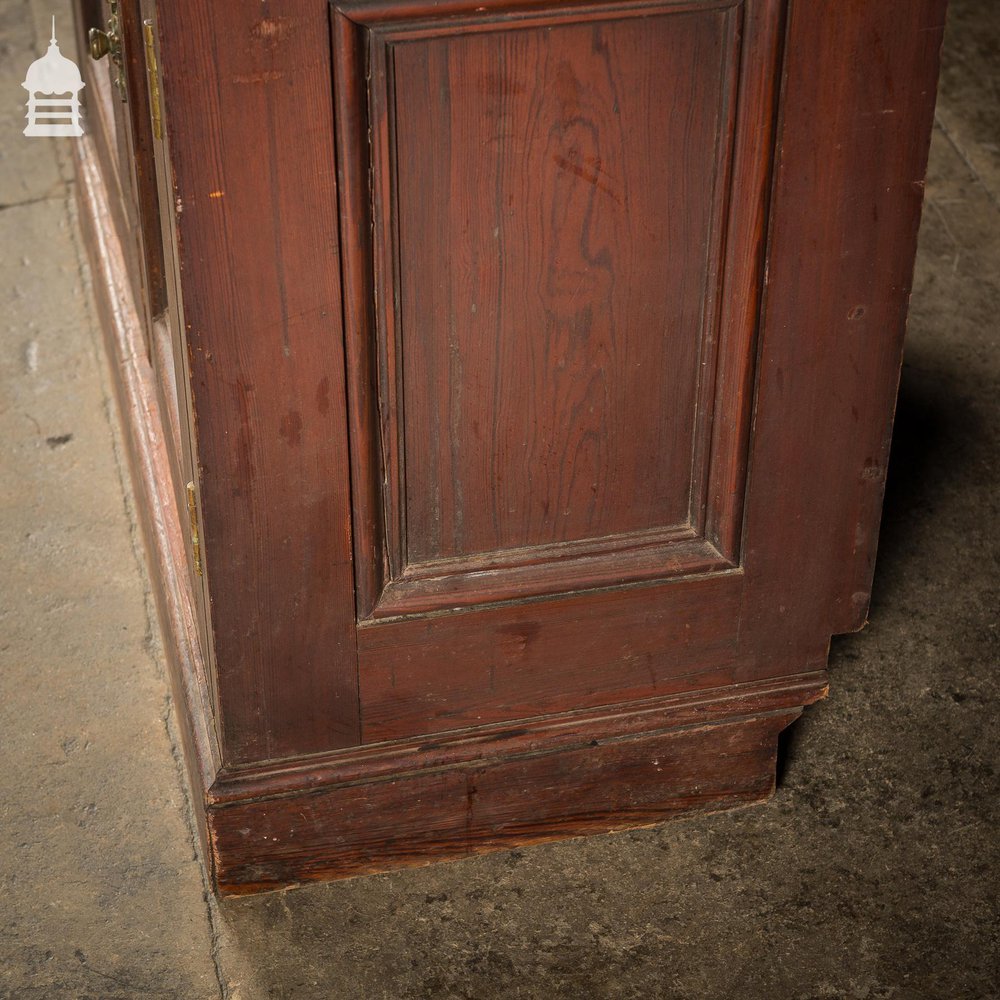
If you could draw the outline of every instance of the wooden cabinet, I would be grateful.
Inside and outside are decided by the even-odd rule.
[[[118,9],[129,111],[78,144],[82,199],[120,391],[207,851],[218,889],[234,893],[430,861],[542,839],[652,823],[675,814],[760,801],[772,792],[777,733],[825,691],[828,639],[865,623],[932,113],[944,0],[622,0],[600,3],[476,0],[291,0],[263,5],[123,0]]]

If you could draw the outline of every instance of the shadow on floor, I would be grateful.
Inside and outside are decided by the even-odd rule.
[[[965,399],[949,390],[950,381],[906,364],[903,369],[895,419],[878,547],[878,559],[873,588],[873,603],[884,598],[883,586],[892,576],[897,563],[907,558],[915,523],[929,514],[943,482],[962,477],[973,457],[971,453],[983,434],[982,420]]]
[[[934,504],[945,482],[961,479],[975,459],[974,451],[985,433],[981,419],[967,401],[949,389],[954,383],[944,373],[904,364],[896,410],[872,594],[872,614],[892,602],[906,574],[907,565],[914,562],[922,528],[934,513]],[[780,733],[777,755],[776,784],[780,788],[795,760],[804,726],[808,726],[808,713]],[[849,634],[831,638],[830,666],[835,672],[840,659],[855,657],[850,650],[857,637]]]

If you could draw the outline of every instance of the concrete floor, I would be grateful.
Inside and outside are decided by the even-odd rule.
[[[3,460],[0,493],[0,996],[12,998],[425,998],[867,998],[983,998],[1000,996],[1000,836],[997,489],[1000,448],[1000,8],[993,0],[953,0],[871,620],[863,634],[833,641],[831,698],[811,709],[790,733],[779,792],[767,807],[402,873],[217,904],[207,895],[192,837],[163,665],[74,210],[67,140],[24,139],[20,82],[29,60],[43,50],[49,5],[0,0],[0,434]],[[68,17],[59,5],[60,33],[69,39]]]

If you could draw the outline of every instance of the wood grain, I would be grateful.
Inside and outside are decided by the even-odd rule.
[[[520,845],[652,825],[682,813],[705,812],[765,801],[773,792],[777,733],[794,718],[794,714],[733,725],[656,736],[475,767],[423,772],[396,780],[321,792],[276,804],[248,802],[209,813],[209,826],[217,855],[218,889],[224,896],[255,892],[313,881],[366,874],[479,854]]]
[[[686,525],[690,517],[694,423],[716,203],[714,180],[729,146],[724,117],[727,43],[733,34],[728,12],[713,11],[700,15],[673,15],[433,38],[391,46],[393,146],[376,153],[392,158],[399,306],[393,317],[398,359],[404,566],[466,555]]]
[[[608,706],[563,712],[510,722],[499,722],[451,732],[413,737],[353,748],[345,748],[299,761],[253,764],[221,769],[205,800],[213,807],[246,800],[274,798],[294,788],[313,788],[405,774],[422,769],[481,762],[516,754],[562,751],[595,740],[602,741],[798,709],[826,696],[827,678],[825,669],[783,677],[712,688],[699,692],[687,691]]]
[[[614,703],[681,690],[691,691],[731,683],[738,640],[733,624],[738,621],[743,588],[742,573],[735,571],[672,583],[600,592],[370,625],[358,631],[363,735],[366,743],[535,716],[570,708]]]
[[[108,220],[104,190],[88,139],[77,145],[82,220],[96,268],[95,285],[111,356],[117,361],[119,403],[128,428],[128,454],[141,505],[144,534],[154,570],[154,591],[166,640],[175,705],[179,712],[193,802],[213,885],[224,894],[237,894],[475,854],[521,844],[650,824],[676,815],[748,804],[766,799],[773,788],[776,733],[827,689],[824,672],[660,698],[605,709],[562,713],[518,725],[506,723],[446,735],[337,751],[302,761],[222,767],[211,721],[207,682],[185,562],[181,523],[170,500],[169,469],[153,373],[140,350],[141,324],[125,282],[120,249]]]

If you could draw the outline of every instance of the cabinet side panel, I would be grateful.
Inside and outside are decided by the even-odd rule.
[[[199,464],[203,544],[211,597],[223,752],[226,764],[318,752],[357,741],[358,713],[336,202],[328,10],[323,3],[290,0],[272,12],[261,6],[184,2],[160,5],[161,72],[169,140]]]
[[[945,0],[898,0],[873,4],[864,0],[810,0],[791,4],[787,38],[777,173],[774,193],[745,540],[748,585],[740,639],[750,670],[766,673],[805,638],[860,628],[867,612],[921,204],[945,11]]]

